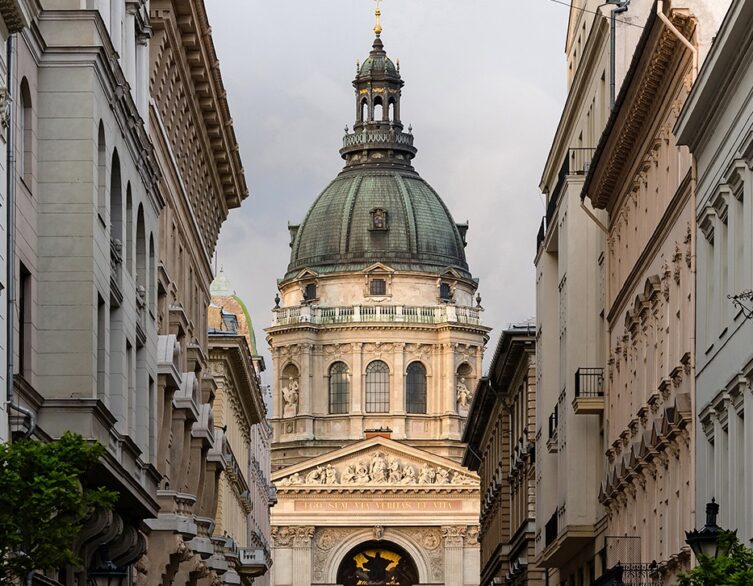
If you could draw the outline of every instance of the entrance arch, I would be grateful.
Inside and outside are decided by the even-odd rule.
[[[349,551],[340,563],[337,573],[337,583],[343,586],[415,586],[420,583],[418,569],[415,562],[409,553],[398,545],[389,541],[375,541],[371,540],[360,544]]]

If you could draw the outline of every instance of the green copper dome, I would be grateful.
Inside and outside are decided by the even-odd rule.
[[[345,135],[340,153],[346,164],[342,172],[317,198],[300,226],[291,226],[291,259],[285,279],[295,278],[303,268],[323,273],[360,271],[378,261],[398,271],[426,272],[440,274],[450,267],[466,278],[471,278],[465,258],[465,225],[458,226],[439,196],[417,173],[411,163],[416,153],[411,128],[406,134],[399,115],[403,81],[393,63],[388,59],[381,40],[377,34],[370,56],[360,69],[354,82],[357,116],[353,131]]]
[[[331,183],[317,199],[295,234],[292,244],[291,260],[286,278],[292,278],[304,267],[320,273],[361,270],[376,262],[387,264],[396,270],[439,273],[451,266],[465,276],[470,277],[465,257],[463,236],[448,210],[436,192],[414,172],[360,169],[342,174]]]

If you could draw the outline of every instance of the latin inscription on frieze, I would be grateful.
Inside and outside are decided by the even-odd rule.
[[[394,500],[372,501],[326,501],[310,500],[294,500],[294,511],[311,512],[424,512],[430,513],[458,511],[462,510],[462,500],[436,500],[428,501],[424,500],[416,501],[407,500],[403,501]]]

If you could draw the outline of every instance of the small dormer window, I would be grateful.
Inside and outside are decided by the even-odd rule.
[[[311,302],[317,298],[317,287],[315,283],[310,283],[305,286],[304,292],[304,302]]]
[[[388,213],[385,209],[378,208],[371,211],[371,230],[378,231],[386,231],[389,229],[388,222]]]
[[[370,295],[375,296],[386,296],[386,281],[383,279],[374,279],[370,281]]]
[[[441,282],[440,287],[440,299],[443,301],[450,301],[452,298],[452,292],[450,284],[446,282]]]

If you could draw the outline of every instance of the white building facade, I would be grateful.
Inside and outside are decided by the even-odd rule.
[[[753,325],[750,311],[729,298],[753,289],[753,101],[749,92],[753,84],[753,41],[749,33],[753,25],[753,1],[735,0],[731,5],[675,128],[680,143],[689,146],[695,160],[697,183],[696,217],[697,227],[696,389],[695,398],[697,411],[695,479],[696,511],[703,511],[706,503],[715,498],[720,507],[719,525],[736,531],[744,543],[749,544],[753,536],[753,519],[750,514],[753,503],[753,394],[750,387],[753,374]],[[752,298],[743,296],[739,301],[750,309]]]

